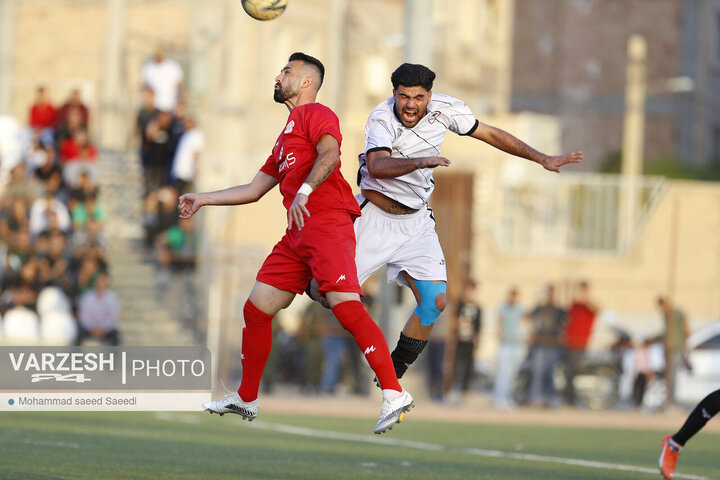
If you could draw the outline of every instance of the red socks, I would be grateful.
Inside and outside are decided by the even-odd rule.
[[[385,338],[380,329],[368,314],[360,301],[345,301],[332,308],[333,312],[343,327],[351,333],[377,377],[383,389],[402,390],[396,376],[395,370]],[[245,343],[243,338],[243,352]],[[241,394],[242,399],[247,401]]]
[[[242,363],[243,367],[241,384],[238,390],[239,395],[243,401],[250,402],[257,399],[262,374],[269,356],[272,344],[272,322],[273,316],[267,314],[258,309],[253,303],[247,300],[243,310],[245,322],[242,339]]]

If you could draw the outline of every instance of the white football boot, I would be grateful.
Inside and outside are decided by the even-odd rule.
[[[222,416],[226,413],[231,413],[240,415],[242,418],[251,421],[258,415],[258,403],[257,399],[251,402],[243,402],[237,392],[226,394],[222,400],[205,402],[201,405],[203,409],[212,413],[216,413]]]
[[[404,389],[400,392],[393,390],[387,389],[383,391],[383,405],[382,403],[380,418],[374,430],[374,434],[379,434],[392,429],[395,424],[403,421],[404,413],[414,407],[414,403],[412,395]]]

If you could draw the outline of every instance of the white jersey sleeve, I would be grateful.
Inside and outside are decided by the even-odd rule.
[[[378,179],[370,177],[366,164],[365,155],[370,152],[380,150],[387,150],[393,158],[414,158],[440,155],[441,145],[448,130],[460,135],[472,134],[479,124],[467,104],[456,98],[441,94],[433,94],[425,116],[412,128],[405,128],[394,113],[394,99],[390,97],[375,108],[368,118],[365,128],[365,151],[360,157],[360,168],[358,174],[358,184],[361,189],[375,190],[410,208],[418,209],[425,206],[434,188],[433,168],[419,169],[398,177]]]

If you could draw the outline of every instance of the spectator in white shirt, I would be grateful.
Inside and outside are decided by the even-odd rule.
[[[108,289],[109,279],[107,272],[101,272],[96,279],[94,288],[81,295],[78,307],[78,336],[76,344],[81,345],[85,339],[92,338],[106,344],[114,346],[119,345],[119,335],[116,327],[119,311],[118,298],[116,293]]]
[[[166,58],[164,49],[159,47],[156,51],[153,59],[145,64],[142,69],[142,79],[143,85],[152,89],[154,93],[154,101],[155,107],[159,110],[167,112],[173,111],[179,100],[184,76],[182,69],[178,63],[172,59]]]
[[[52,191],[47,190],[44,195],[33,202],[30,212],[29,228],[33,239],[41,232],[49,230],[51,226],[51,217],[56,216],[58,230],[66,233],[70,231],[71,225],[71,221],[69,212],[66,206],[59,200],[55,198]]]
[[[194,185],[197,169],[197,163],[201,152],[204,147],[204,134],[202,130],[198,128],[195,119],[190,115],[185,121],[185,131],[180,139],[173,161],[171,173],[173,184],[180,195],[189,192],[194,191]]]

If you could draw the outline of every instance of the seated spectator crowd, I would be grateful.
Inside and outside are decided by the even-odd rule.
[[[73,90],[67,102],[57,109],[51,104],[43,87],[39,87],[29,114],[30,145],[18,164],[4,167],[10,171],[8,179],[0,188],[0,332],[0,343],[61,345],[78,344],[90,336],[99,342],[116,345],[118,341],[116,323],[118,306],[115,294],[108,290],[107,265],[107,240],[103,229],[104,211],[99,202],[97,151],[88,137],[88,109],[82,102],[79,90]]]

